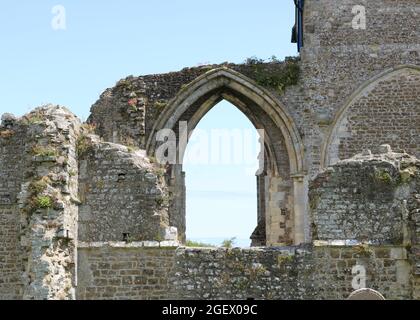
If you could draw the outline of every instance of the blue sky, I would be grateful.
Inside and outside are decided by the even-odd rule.
[[[0,14],[0,113],[11,112],[20,116],[37,106],[49,102],[66,106],[85,121],[89,113],[90,107],[104,90],[128,75],[138,75],[174,71],[204,63],[220,63],[227,61],[239,63],[252,56],[267,58],[274,55],[280,58],[296,54],[296,47],[289,42],[294,18],[293,0],[287,0],[138,0],[54,0],[2,0]],[[215,214],[222,212],[224,224],[239,227],[236,218],[230,219],[228,215],[232,208],[242,212],[244,217],[256,218],[255,208],[250,207],[256,192],[240,176],[241,169],[224,170],[224,180],[215,177],[221,172],[208,173],[215,168],[192,168],[187,183],[197,190],[197,196],[192,189],[189,200],[202,203],[200,212],[190,203],[189,217],[193,215],[212,216],[212,224],[205,224],[205,228],[194,226],[195,233],[203,234],[214,227],[219,230],[221,217]],[[244,117],[226,103],[218,106],[203,121],[205,128],[220,127],[221,123],[227,128],[240,128],[251,126]],[[51,11],[55,5],[62,5],[66,10],[66,30],[54,30],[50,24],[54,16]],[[216,236],[247,237],[248,227],[230,233]],[[233,187],[233,181],[241,181],[241,197],[231,195],[238,187]],[[205,185],[212,187],[205,196],[202,192]],[[219,190],[225,191],[225,197],[220,197]],[[227,120],[220,123],[221,116]]]

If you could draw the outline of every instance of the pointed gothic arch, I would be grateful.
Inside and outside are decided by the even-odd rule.
[[[380,83],[401,75],[411,72],[420,73],[420,66],[414,65],[399,65],[386,70],[366,81],[355,90],[352,95],[349,96],[337,113],[333,121],[321,151],[321,167],[325,168],[337,161],[337,155],[333,155],[338,153],[338,141],[343,134],[340,132],[350,109],[353,105],[363,97],[367,95],[379,85]],[[360,153],[363,150],[359,150]]]
[[[163,129],[173,129],[177,134],[180,121],[186,121],[188,125],[188,135],[192,132],[200,120],[218,103],[224,99],[230,102],[243,112],[254,125],[256,129],[265,129],[265,152],[267,159],[263,177],[257,177],[259,181],[258,195],[260,199],[262,211],[258,213],[260,222],[255,234],[261,234],[262,229],[266,238],[255,241],[255,245],[299,244],[308,241],[308,232],[306,208],[305,176],[304,149],[301,138],[292,118],[288,113],[285,107],[266,90],[247,77],[229,68],[224,67],[212,70],[199,77],[183,88],[170,102],[156,122],[150,135],[146,147],[147,153],[153,156],[160,143],[156,138],[156,134]],[[185,190],[184,177],[182,170],[182,165],[173,165],[172,180],[175,185],[174,190]],[[178,204],[179,212],[172,212],[175,221],[173,224],[183,231],[182,225],[185,221],[185,206]]]

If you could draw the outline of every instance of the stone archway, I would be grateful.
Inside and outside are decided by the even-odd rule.
[[[170,102],[156,122],[150,135],[146,147],[148,155],[153,156],[160,143],[156,138],[157,133],[163,129],[171,129],[178,133],[179,122],[184,121],[188,122],[188,135],[192,132],[204,115],[219,102],[224,99],[230,102],[245,114],[257,129],[265,129],[265,151],[266,159],[263,174],[257,177],[259,208],[258,216],[259,224],[255,233],[254,245],[271,245],[300,244],[308,241],[308,223],[306,218],[307,194],[306,190],[307,184],[305,172],[303,144],[293,121],[284,107],[267,91],[259,86],[252,80],[237,72],[227,68],[218,68],[210,71],[199,77],[183,88]],[[170,180],[176,200],[170,210],[171,224],[177,227],[184,239],[185,225],[185,182],[181,164],[172,166],[169,170]]]
[[[418,138],[420,134],[416,120],[420,118],[420,66],[412,65],[400,65],[384,71],[362,84],[346,101],[336,115],[322,149],[321,158],[321,166],[325,168],[337,162],[338,160],[351,157],[365,149],[371,149],[383,144],[390,144],[395,151],[405,151],[418,157],[420,153]],[[399,127],[395,126],[395,122],[399,122]],[[405,112],[411,114],[400,114]],[[390,141],[394,137],[395,141]]]

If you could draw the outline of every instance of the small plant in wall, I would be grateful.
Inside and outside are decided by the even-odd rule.
[[[79,157],[80,157],[87,153],[88,151],[91,147],[91,142],[88,136],[84,134],[83,134],[77,139],[76,146],[76,150]]]
[[[375,170],[375,177],[376,181],[378,181],[384,184],[391,184],[393,183],[393,179],[389,172],[383,169],[378,169],[380,170]]]
[[[137,98],[130,98],[128,101],[128,105],[130,106],[133,111],[138,111],[137,105],[138,101]]]
[[[39,209],[48,209],[52,208],[53,204],[53,201],[50,196],[39,195],[35,200],[36,206]]]
[[[47,195],[46,191],[51,183],[50,177],[46,176],[45,177],[39,178],[30,183],[28,187],[29,199],[28,208],[30,212],[34,212],[39,209],[50,209],[53,205],[53,201],[51,197]]]
[[[215,246],[213,245],[201,242],[191,240],[187,240],[185,244],[186,247],[199,248],[210,248]]]
[[[81,128],[82,128],[83,133],[87,135],[88,134],[93,134],[95,132],[96,128],[96,124],[92,123],[87,123],[83,124]]]
[[[277,261],[278,259],[278,266],[280,267],[290,263],[293,262],[293,256],[289,255],[279,255]]]
[[[356,247],[355,246],[355,250],[356,254],[362,257],[370,257],[374,254],[374,250],[367,244],[361,244]]]
[[[221,247],[226,248],[233,248],[233,245],[234,247],[236,241],[236,237],[232,237],[234,238],[227,239],[222,242]]]
[[[156,110],[157,110],[158,113],[164,112],[163,111],[167,105],[166,101],[162,100],[158,100],[160,101],[156,101],[154,105]]]
[[[23,122],[26,126],[40,124],[43,122],[43,117],[42,119],[41,114],[34,112],[36,113],[32,113],[24,117]]]
[[[280,61],[274,56],[269,59],[268,63],[275,64],[280,64],[283,66],[281,70],[272,70],[271,68],[267,68],[265,60],[256,58],[257,57],[248,58],[245,62],[245,64],[251,67],[253,75],[252,76],[256,82],[260,85],[264,87],[272,88],[276,90],[278,94],[283,94],[286,88],[297,84],[300,76],[299,58],[295,57],[287,57],[284,62]]]
[[[29,186],[29,190],[31,193],[31,194],[35,196],[40,194],[46,190],[49,184],[51,184],[51,180],[47,176],[32,182]]]
[[[400,171],[399,179],[398,180],[398,184],[408,184],[419,172],[419,171],[416,167],[412,166]]]
[[[54,157],[58,156],[58,154],[57,150],[52,147],[48,146],[43,146],[35,145],[32,150],[32,154],[37,157]]]
[[[172,200],[171,196],[167,195],[162,195],[156,198],[156,202],[159,207],[169,207],[170,204]]]

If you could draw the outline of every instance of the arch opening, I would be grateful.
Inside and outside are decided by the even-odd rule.
[[[148,154],[154,156],[155,152],[163,144],[157,140],[157,133],[163,129],[170,129],[175,133],[177,142],[178,163],[168,166],[167,176],[173,197],[172,204],[170,208],[170,224],[178,228],[179,237],[184,243],[186,239],[186,201],[185,174],[183,170],[182,160],[184,156],[186,144],[183,140],[183,136],[189,137],[200,121],[213,107],[223,100],[228,101],[236,107],[246,116],[256,129],[264,132],[264,155],[257,179],[258,215],[258,225],[253,235],[252,240],[254,246],[271,246],[297,244],[309,242],[309,230],[305,228],[307,221],[306,207],[307,203],[305,189],[306,179],[303,160],[303,145],[293,121],[285,109],[272,97],[270,93],[261,88],[251,80],[234,71],[224,68],[210,71],[197,79],[183,89],[179,93],[170,103],[156,123],[147,145]]]
[[[262,204],[258,202],[257,182],[260,164],[260,154],[262,147],[260,143],[261,138],[253,124],[249,120],[240,110],[225,100],[223,100],[217,104],[202,118],[190,137],[183,159],[183,169],[185,173],[186,189],[186,237],[190,246],[208,244],[214,246],[227,245],[231,244],[238,247],[249,247],[251,243],[250,237],[254,231],[259,219],[257,213]]]

